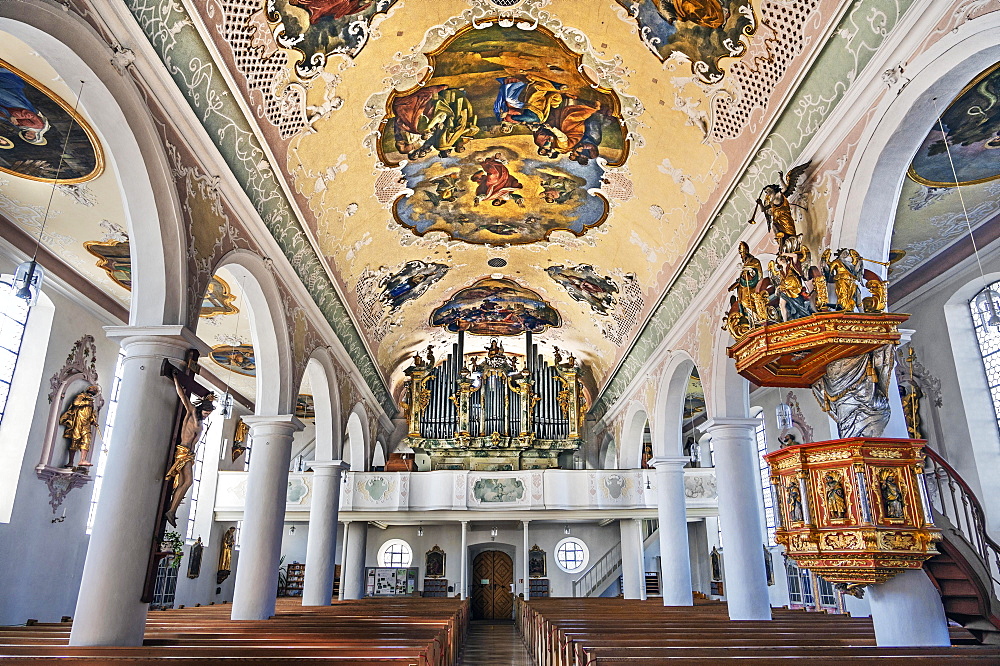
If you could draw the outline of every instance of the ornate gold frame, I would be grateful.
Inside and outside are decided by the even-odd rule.
[[[105,164],[103,149],[96,133],[86,120],[60,97],[36,79],[1,58],[0,65],[21,77],[48,97],[62,108],[84,131],[93,146],[95,154],[95,165],[90,174],[77,178],[69,179],[59,178],[55,179],[32,176],[19,173],[0,166],[0,171],[14,176],[38,182],[68,184],[80,183],[95,179],[103,173]]]
[[[131,282],[127,285],[115,277],[111,260],[107,257],[95,251],[94,247],[103,247],[112,248],[120,246],[130,246],[130,241],[122,241],[111,240],[107,241],[86,241],[82,244],[86,250],[98,259],[96,266],[105,271],[111,280],[123,288],[131,292]]]

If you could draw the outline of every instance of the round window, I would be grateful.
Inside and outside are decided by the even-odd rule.
[[[556,563],[564,572],[571,573],[577,573],[582,571],[586,566],[589,560],[589,550],[584,542],[577,538],[573,537],[568,537],[563,539],[556,545],[555,554]]]
[[[391,539],[383,543],[378,552],[377,556],[377,560],[380,567],[409,567],[412,561],[412,550],[409,544],[405,541],[401,539]]]

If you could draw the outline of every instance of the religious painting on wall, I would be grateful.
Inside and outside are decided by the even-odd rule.
[[[447,274],[448,269],[446,265],[438,263],[428,263],[418,260],[413,260],[405,263],[400,270],[384,277],[379,284],[382,290],[381,295],[381,300],[394,309],[398,308],[406,302],[418,298],[426,292],[428,288]]]
[[[544,240],[556,229],[580,235],[603,222],[609,211],[608,202],[598,191],[604,171],[597,158],[617,167],[625,162],[629,148],[619,97],[612,91],[598,86],[582,74],[581,58],[543,27],[527,30],[495,24],[484,29],[465,28],[427,56],[431,70],[416,89],[391,92],[379,134],[379,157],[385,165],[401,167],[409,191],[392,205],[396,220],[419,235],[438,230],[457,240],[475,244],[524,244]]]
[[[129,241],[109,240],[111,241],[88,241],[84,243],[84,248],[91,254],[98,258],[97,266],[106,272],[112,281],[131,292],[131,278],[130,247]]]
[[[743,39],[756,32],[756,22],[750,0],[617,0],[636,21],[644,42],[661,61],[665,61],[677,52],[691,62],[693,72],[707,82],[717,82],[724,77],[718,62],[725,57],[737,57],[745,54],[747,46]]]
[[[211,357],[214,362],[224,368],[245,376],[255,376],[256,372],[255,358],[253,346],[248,344],[236,345],[218,345],[212,348]]]
[[[358,55],[369,39],[372,22],[376,15],[386,13],[397,0],[267,0],[267,20],[273,24],[273,31],[278,45],[301,52],[302,58],[295,65],[296,73],[304,78],[310,78],[321,72],[329,55],[342,54],[352,58]]]
[[[1000,63],[997,63],[976,77],[942,113],[941,124],[935,123],[919,148],[908,171],[908,175],[912,180],[930,187],[951,187],[985,182],[1000,178],[1000,90]]]
[[[445,576],[445,567],[446,559],[445,552],[439,546],[435,545],[432,549],[426,552],[425,557],[425,578],[440,578]]]
[[[314,400],[313,396],[308,394],[298,394],[296,399],[295,414],[296,418],[315,419],[316,415]]]
[[[234,304],[236,298],[227,282],[218,276],[213,276],[206,288],[199,316],[204,317],[212,317],[220,315],[236,314],[240,311]]]
[[[431,313],[430,325],[444,327],[451,332],[466,331],[474,335],[515,336],[527,332],[540,333],[551,327],[559,327],[562,323],[559,313],[537,293],[520,285],[516,281],[505,279],[485,278],[470,286],[458,291],[446,302]]]
[[[190,548],[187,575],[188,579],[194,579],[199,578],[202,561],[204,547],[201,539],[199,536],[196,541]]]
[[[547,572],[546,567],[546,552],[536,544],[528,551],[529,558],[528,565],[529,577],[534,578],[544,578]]]
[[[97,177],[103,171],[103,154],[95,133],[83,118],[69,104],[33,78],[0,59],[0,171],[33,180],[48,181],[55,179],[64,184],[80,183]]]

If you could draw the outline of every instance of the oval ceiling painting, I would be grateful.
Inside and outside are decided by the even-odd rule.
[[[431,326],[440,326],[451,332],[467,331],[471,334],[489,336],[516,336],[527,332],[540,333],[551,327],[562,326],[562,320],[558,312],[537,293],[520,285],[515,281],[503,278],[484,278],[472,285],[460,290],[431,314],[430,322]]]
[[[86,121],[65,102],[33,78],[0,59],[0,171],[33,180],[58,182],[70,184],[90,180],[100,175],[103,168],[103,156],[95,134]]]
[[[908,171],[909,178],[931,187],[944,187],[980,183],[1000,178],[1000,62],[976,77],[945,110],[941,119],[946,133],[942,134],[940,125],[935,124],[924,140]]]
[[[394,202],[395,220],[419,235],[438,230],[457,240],[475,244],[524,244],[545,240],[553,231],[562,230],[581,235],[607,218],[609,203],[597,190],[604,172],[601,162],[620,167],[628,155],[628,141],[618,98],[612,90],[601,88],[581,74],[581,58],[543,27],[530,30],[496,25],[483,29],[465,28],[429,56],[430,74],[420,87],[390,95],[379,139],[379,157],[385,165],[400,166],[410,191]]]

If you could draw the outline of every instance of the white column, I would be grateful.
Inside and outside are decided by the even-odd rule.
[[[763,534],[758,508],[760,480],[753,435],[758,420],[746,418],[715,418],[704,424],[703,429],[711,435],[715,458],[719,508],[725,559],[725,590],[730,620],[770,620],[771,614],[762,546]]]
[[[664,606],[693,606],[692,582],[685,493],[684,488],[684,465],[688,462],[687,458],[665,458],[655,457],[649,461],[656,471],[657,499],[661,569],[661,586]]]
[[[636,519],[624,519],[619,521],[621,538],[623,595],[627,599],[645,599],[644,580],[644,561],[643,557],[641,520]]]
[[[366,562],[368,525],[367,521],[352,521],[348,526],[344,558],[341,570],[341,586],[344,600],[360,599],[365,596],[365,570]]]
[[[349,539],[349,527],[352,521],[345,521],[343,524],[342,540],[341,557],[341,574],[339,587],[338,600],[345,600],[345,584],[346,562],[346,555]]]
[[[468,578],[468,550],[467,535],[468,521],[461,521],[461,554],[460,561],[461,565],[460,580],[460,599],[464,600],[467,598]]]
[[[338,520],[342,471],[349,469],[349,465],[340,460],[309,463],[313,470],[308,538],[302,606],[323,606],[332,604],[332,590],[335,574]]]
[[[526,601],[530,599],[530,587],[529,582],[530,578],[529,569],[529,521],[522,521],[523,537],[523,597]]]
[[[939,593],[923,569],[903,571],[882,584],[868,586],[866,590],[869,598],[877,645],[883,647],[950,646],[950,639],[947,621]]]
[[[180,326],[106,327],[108,337],[118,341],[125,353],[117,411],[93,531],[90,537],[69,644],[76,646],[141,646],[148,605],[140,601],[145,579],[162,484],[167,469],[170,440],[178,398],[173,382],[160,374],[164,357],[181,363],[187,350],[193,347],[208,352],[207,348],[186,328]]]
[[[250,428],[251,461],[249,470],[243,523],[240,538],[240,556],[236,569],[234,597],[231,616],[233,620],[255,620],[268,619],[274,615],[284,522],[289,468],[293,435],[304,426],[294,415],[243,417]]]

